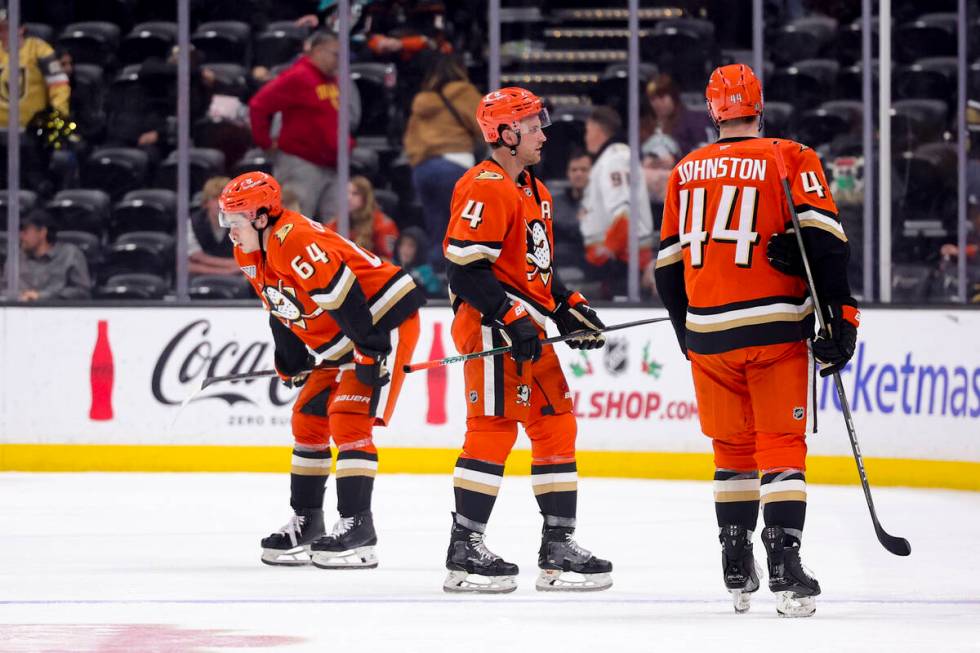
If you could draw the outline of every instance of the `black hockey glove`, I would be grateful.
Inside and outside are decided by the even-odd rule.
[[[827,323],[831,332],[830,336],[822,332],[813,340],[812,350],[815,358],[825,365],[820,371],[821,378],[840,371],[852,357],[856,348],[857,330],[860,320],[860,313],[853,301],[849,299],[849,303],[832,303],[827,306]]]
[[[493,319],[494,325],[503,330],[511,345],[511,354],[516,362],[520,364],[525,361],[536,361],[541,355],[542,347],[539,337],[539,330],[528,314],[524,306],[516,302],[510,303],[504,302]]]
[[[382,387],[390,381],[390,373],[387,368],[387,357],[391,351],[374,350],[355,346],[354,351],[355,373],[356,377],[360,382],[372,387]]]
[[[304,367],[296,369],[292,368],[283,361],[277,353],[274,357],[275,368],[278,375],[284,384],[290,389],[301,387],[308,379],[315,365],[315,360],[312,355],[307,355]]]
[[[793,276],[805,276],[805,271],[801,254],[795,233],[776,233],[771,236],[766,247],[766,256],[771,266],[782,273]]]
[[[589,305],[584,297],[578,292],[573,292],[558,303],[552,315],[561,335],[565,335],[583,330],[593,332],[564,342],[572,349],[597,349],[603,347],[605,343],[605,337],[598,330],[605,328],[604,323],[598,318],[597,314]]]

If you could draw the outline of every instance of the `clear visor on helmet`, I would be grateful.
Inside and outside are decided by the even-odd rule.
[[[530,135],[551,125],[550,117],[547,108],[542,108],[538,113],[522,118],[519,122],[521,133]]]
[[[239,225],[251,222],[253,218],[249,213],[243,212],[231,212],[219,211],[219,225],[224,228],[230,228]]]

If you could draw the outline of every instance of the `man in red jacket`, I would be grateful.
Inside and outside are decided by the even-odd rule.
[[[252,133],[255,143],[264,149],[275,151],[274,175],[284,185],[293,188],[299,195],[301,212],[306,216],[324,219],[337,214],[334,206],[337,154],[337,131],[340,94],[336,76],[339,53],[339,43],[335,34],[322,30],[311,35],[307,42],[306,53],[294,64],[260,89],[249,103]],[[272,119],[275,113],[282,113],[282,126],[276,141],[270,134]]]

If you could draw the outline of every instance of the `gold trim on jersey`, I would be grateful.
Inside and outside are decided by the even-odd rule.
[[[342,305],[356,280],[354,273],[346,265],[338,272],[339,278],[335,277],[332,290],[322,293],[312,294],[311,297],[320,307],[326,310],[334,310]]]
[[[492,263],[496,261],[501,252],[500,248],[493,248],[479,243],[475,243],[464,246],[459,246],[452,244],[447,245],[445,256],[452,262],[458,265],[467,265],[475,261],[482,259],[486,259]]]
[[[687,312],[685,325],[688,330],[699,333],[712,333],[746,326],[776,322],[801,322],[813,313],[812,301],[809,297],[800,305],[782,302],[766,305],[737,309],[720,313],[705,315]]]
[[[844,242],[848,242],[846,235],[840,222],[811,209],[802,211],[798,215],[801,228],[816,228],[827,232],[836,237]]]

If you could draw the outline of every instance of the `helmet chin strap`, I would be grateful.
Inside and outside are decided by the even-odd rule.
[[[261,228],[256,228],[259,238],[259,248],[263,258],[266,256],[266,249],[264,241],[264,234],[267,229],[271,228],[282,214],[282,211],[274,216],[267,211],[263,214],[266,219],[266,225]]]

